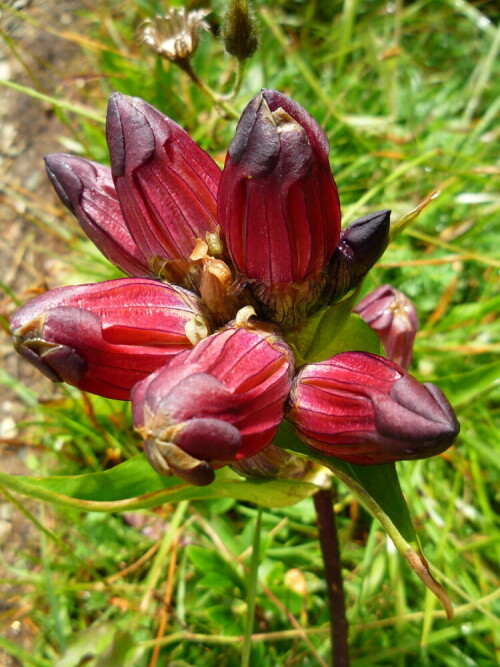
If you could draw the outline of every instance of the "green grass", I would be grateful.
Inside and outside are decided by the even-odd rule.
[[[497,157],[499,90],[495,61],[500,41],[492,3],[414,2],[261,0],[254,2],[262,44],[249,64],[240,95],[231,103],[239,112],[260,87],[277,88],[291,95],[320,121],[331,142],[331,162],[342,201],[345,223],[376,208],[392,208],[395,221],[436,189],[441,193],[391,246],[365,283],[365,292],[387,281],[406,292],[415,302],[421,323],[412,371],[421,381],[432,381],[446,389],[462,423],[457,446],[439,458],[398,465],[402,486],[434,574],[447,587],[456,607],[456,618],[449,623],[379,527],[340,484],[337,504],[353,664],[357,666],[489,667],[498,664],[500,596],[498,592],[500,476],[497,370],[492,366],[498,347],[498,221],[500,200]],[[7,583],[16,585],[20,594],[0,618],[5,629],[21,614],[36,629],[31,652],[0,638],[0,647],[26,665],[77,666],[89,651],[99,654],[89,665],[149,665],[237,667],[240,663],[256,508],[227,499],[170,506],[138,514],[150,529],[142,531],[120,516],[38,506],[28,509],[41,541],[37,549],[27,544],[10,567]],[[34,106],[51,97],[62,122],[60,133],[85,156],[107,161],[103,123],[107,96],[115,90],[145,98],[186,128],[221,164],[236,123],[225,119],[179,70],[138,46],[133,37],[140,21],[161,9],[161,3],[96,2],[80,13],[81,30],[72,33],[92,40],[92,46],[82,44],[77,71],[89,75],[84,88],[42,91],[29,82]],[[306,499],[292,508],[262,512],[261,551],[251,664],[265,667],[328,664],[329,655],[326,596],[312,502]],[[36,473],[74,474],[99,470],[134,453],[137,441],[130,431],[127,405],[92,397],[64,388],[58,401],[45,406],[31,389],[3,373],[0,380],[29,406],[31,422],[23,426],[23,437],[35,446],[28,462]],[[66,268],[60,283],[116,277],[116,270],[102,262],[66,214],[64,232],[59,229],[62,212],[35,199],[27,202],[34,222],[67,243]],[[233,65],[220,44],[205,33],[192,63],[201,79],[213,88],[226,91]],[[213,1],[214,21],[220,20],[225,3]],[[27,511],[24,498],[7,498]],[[156,637],[162,636],[159,655],[153,654]],[[68,150],[55,140],[53,152]],[[7,285],[6,298],[15,300]]]

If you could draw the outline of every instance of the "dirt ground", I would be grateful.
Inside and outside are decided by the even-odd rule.
[[[57,137],[64,133],[64,127],[48,105],[7,87],[0,87],[0,280],[22,300],[29,290],[44,285],[54,272],[53,255],[63,248],[55,238],[36,226],[28,202],[32,200],[57,203],[45,173],[43,154],[62,151]],[[9,5],[42,24],[35,25],[0,8],[0,74],[1,79],[36,88],[50,95],[63,94],[71,99],[70,76],[81,64],[78,47],[43,30],[43,26],[78,31],[78,11],[83,4],[78,0],[7,0]],[[27,415],[26,408],[13,391],[0,383],[0,446],[1,470],[11,474],[28,474],[25,461],[28,452],[17,424]],[[39,535],[30,522],[0,492],[0,578],[12,578],[11,566],[20,554],[38,547]],[[0,634],[29,651],[36,632],[23,608],[21,591],[13,584],[0,586]],[[0,330],[0,371],[20,379],[30,388],[50,395],[50,384],[17,356],[13,349],[8,331]],[[8,294],[0,289],[0,314],[7,318],[17,307]],[[0,667],[12,667],[22,664],[0,649]]]

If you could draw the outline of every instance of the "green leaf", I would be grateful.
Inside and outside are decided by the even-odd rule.
[[[347,299],[337,304],[324,308],[312,316],[304,328],[299,332],[289,332],[287,339],[299,352],[301,360],[305,363],[311,363],[325,360],[340,352],[349,351],[365,351],[384,356],[382,345],[377,335],[359,315],[351,312],[356,294]]]
[[[390,239],[391,241],[404,231],[404,229],[414,222],[414,221],[427,206],[440,195],[440,190],[434,190],[414,209],[403,216],[395,223],[391,226],[390,233]]]
[[[209,549],[195,545],[188,545],[187,552],[188,557],[200,572],[210,574],[212,573],[225,578],[226,580],[230,580],[232,585],[242,589],[242,582],[234,567],[234,564],[226,561],[218,551]]]
[[[381,343],[379,337],[359,315],[351,313],[342,327],[338,328],[336,324],[336,314],[333,306],[326,314],[317,330],[316,337],[312,344],[307,351],[307,362],[313,362],[322,361],[342,352],[349,351],[364,351],[384,356]]]
[[[113,623],[105,622],[101,623],[95,623],[79,633],[74,634],[68,647],[63,656],[57,660],[54,667],[79,667],[84,659],[88,659],[92,656],[99,656],[111,644],[117,631]]]
[[[452,604],[445,590],[432,576],[424,556],[405,500],[398,479],[395,464],[361,466],[347,463],[334,457],[329,457],[312,450],[299,440],[288,422],[283,422],[273,442],[276,446],[304,455],[331,470],[358,498],[363,505],[381,524],[395,545],[400,554],[407,560],[412,568],[430,590],[440,599],[449,619],[453,616]]]
[[[313,494],[317,488],[314,484],[292,480],[255,480],[243,479],[226,467],[216,472],[216,482],[206,487],[192,486],[175,477],[164,477],[157,474],[151,467],[142,453],[107,471],[74,476],[31,477],[23,476],[12,476],[0,471],[0,485],[19,493],[46,501],[89,511],[121,512],[158,506],[164,503],[207,498],[231,498],[248,501],[268,507],[287,507]]]
[[[131,667],[138,664],[138,659],[142,649],[135,649],[135,642],[132,634],[128,631],[119,631],[114,635],[112,644],[101,654],[95,664],[95,667],[116,667],[117,664],[123,667]]]

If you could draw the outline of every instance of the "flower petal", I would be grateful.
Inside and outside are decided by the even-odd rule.
[[[163,365],[178,353],[192,347],[185,328],[194,320],[204,320],[204,309],[198,298],[187,290],[148,279],[130,278],[110,281],[99,284],[56,288],[34,299],[14,314],[11,323],[15,346],[18,352],[54,381],[65,381],[84,390],[111,398],[127,400],[132,386]]]
[[[365,465],[402,460],[425,458],[440,453],[451,446],[459,431],[459,426],[451,406],[438,388],[430,384],[423,385],[397,365],[381,357],[363,352],[345,352],[325,361],[304,366],[294,381],[291,396],[289,418],[302,439],[315,449],[349,462]]]
[[[130,276],[141,277],[151,276],[152,272],[132,237],[124,221],[113,182],[110,168],[95,162],[76,156],[61,154],[45,156],[47,173],[60,199],[77,218],[84,232],[110,262]]]
[[[132,236],[151,267],[164,277],[182,280],[197,238],[205,239],[207,232],[216,232],[216,196],[221,172],[215,163],[176,123],[142,100],[115,93],[109,100],[107,123],[107,139],[110,152],[112,173],[124,218]],[[168,266],[164,267],[165,262],[173,263],[170,274]]]
[[[212,468],[253,455],[270,443],[284,414],[284,405],[290,388],[293,369],[293,356],[288,347],[274,336],[261,331],[229,327],[201,341],[194,349],[180,354],[165,367],[154,373],[134,387],[132,394],[134,426],[141,434],[147,444],[148,457],[157,471],[163,474],[170,468],[178,475],[193,483],[189,472],[193,465],[192,459],[209,462]],[[174,445],[190,457],[186,460],[189,476],[184,475],[177,459],[171,462],[172,453],[179,454],[169,446]]]

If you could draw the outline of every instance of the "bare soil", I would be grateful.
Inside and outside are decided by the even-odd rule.
[[[20,92],[0,85],[0,280],[23,302],[31,293],[53,282],[53,257],[64,250],[63,244],[35,225],[29,201],[56,203],[56,199],[44,171],[43,154],[62,150],[57,137],[65,133],[64,127],[48,105]],[[37,89],[49,95],[71,97],[69,86],[70,76],[79,66],[79,47],[44,30],[44,25],[56,30],[70,29],[75,33],[82,21],[77,15],[83,4],[78,0],[7,0],[12,7],[22,12],[22,16],[15,16],[5,10],[0,11],[0,78]],[[39,534],[32,523],[0,492],[0,579],[13,578],[11,566],[19,560],[28,559],[38,551]],[[20,423],[30,413],[13,390],[0,384],[0,446],[1,470],[11,474],[29,474],[25,461],[30,449],[25,445]],[[30,610],[21,586],[14,582],[0,586],[0,633],[26,650],[30,650],[38,630],[28,616]],[[51,385],[13,352],[9,331],[0,331],[0,368],[43,396],[52,393]],[[17,306],[8,294],[0,289],[0,314],[8,319]],[[0,649],[0,667],[14,667],[22,663]],[[37,515],[38,511],[23,499],[23,503]],[[30,23],[28,19],[36,19],[37,25]]]

